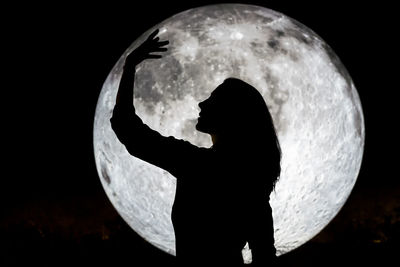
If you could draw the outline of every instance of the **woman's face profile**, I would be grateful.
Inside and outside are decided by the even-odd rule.
[[[245,103],[241,102],[241,95],[238,90],[231,90],[235,88],[235,87],[225,81],[216,88],[207,99],[199,103],[200,112],[196,128],[198,131],[212,135],[216,134],[232,130],[235,126],[234,125],[238,115],[238,105],[244,105]]]
[[[196,128],[198,131],[210,134],[216,134],[218,123],[218,118],[220,117],[222,105],[217,88],[211,93],[210,97],[203,101],[199,103],[200,112]]]

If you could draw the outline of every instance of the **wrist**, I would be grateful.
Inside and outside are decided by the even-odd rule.
[[[137,53],[134,53],[137,51],[134,51],[132,52],[126,57],[125,62],[125,66],[135,66],[141,62],[142,61],[143,61]]]
[[[139,63],[135,63],[130,61],[125,61],[125,63],[123,67],[123,70],[126,71],[130,72],[135,71],[136,65]]]

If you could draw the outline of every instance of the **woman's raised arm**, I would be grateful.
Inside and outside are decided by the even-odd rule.
[[[116,102],[111,120],[111,126],[120,142],[124,145],[130,154],[143,160],[166,170],[175,176],[179,176],[179,172],[183,170],[182,166],[188,165],[188,161],[191,157],[187,156],[191,154],[195,155],[198,153],[193,153],[197,147],[185,141],[176,139],[173,137],[165,137],[156,131],[145,125],[135,112],[133,101],[134,89],[135,67],[144,60],[161,58],[161,55],[152,53],[163,52],[167,50],[164,46],[168,44],[168,41],[159,41],[158,35],[158,29],[147,38],[145,42],[127,56],[118,90]]]

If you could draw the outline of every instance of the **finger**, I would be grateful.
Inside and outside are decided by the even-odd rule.
[[[157,29],[151,33],[147,39],[150,40],[151,40],[158,34],[159,30],[160,29]]]
[[[158,45],[159,47],[164,46],[169,44],[169,43],[168,39],[167,41],[164,41],[158,42]]]
[[[159,37],[157,37],[153,39],[154,42],[158,42],[159,41]]]
[[[157,48],[152,49],[152,52],[164,52],[168,50],[168,48],[164,48],[161,47]]]
[[[149,59],[158,59],[162,57],[162,55],[158,55],[150,54],[146,57]]]

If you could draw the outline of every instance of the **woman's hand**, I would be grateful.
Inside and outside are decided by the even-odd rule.
[[[154,54],[152,53],[160,52],[164,52],[168,50],[168,49],[163,46],[169,45],[169,41],[159,41],[159,37],[154,37],[158,34],[159,30],[157,29],[152,33],[151,33],[147,39],[138,47],[128,55],[125,62],[125,66],[135,66],[142,62],[143,60],[150,59],[157,59],[162,57],[163,56],[158,54]]]

